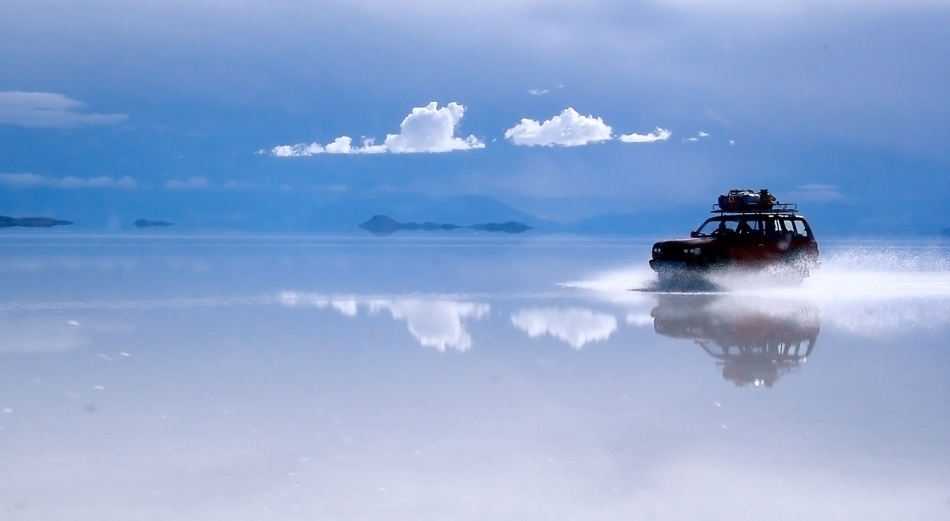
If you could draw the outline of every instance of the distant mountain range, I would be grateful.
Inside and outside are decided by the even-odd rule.
[[[423,231],[427,223],[519,223],[531,228],[531,235],[560,234],[595,236],[682,237],[698,227],[709,214],[709,205],[685,204],[673,201],[668,204],[638,207],[567,223],[543,219],[488,196],[474,195],[435,197],[406,192],[351,193],[346,191],[216,190],[175,190],[142,188],[127,190],[108,189],[83,191],[58,189],[0,190],[0,206],[6,214],[19,215],[55,214],[69,217],[70,221],[48,222],[51,227],[74,222],[74,227],[83,230],[115,230],[174,225],[177,231],[233,231],[259,233],[354,233],[356,225],[372,215],[398,216],[405,224],[418,223]],[[942,227],[929,224],[950,220],[950,210],[926,220],[916,219],[912,213],[866,211],[866,207],[856,203],[806,203],[799,205],[818,237],[858,235],[936,235]],[[0,227],[19,226],[45,226],[46,221],[24,221],[10,217],[0,221]],[[161,220],[139,219],[143,215],[162,216]]]
[[[6,216],[0,216],[0,228],[15,227],[49,228],[54,226],[65,225],[69,225],[73,224],[71,221],[60,220],[44,217],[31,217],[17,218]]]
[[[137,228],[156,227],[164,227],[173,225],[173,223],[166,221],[157,221],[142,219],[138,219],[133,223]]]
[[[432,222],[417,223],[413,222],[402,223],[386,215],[374,215],[372,218],[358,225],[361,228],[377,235],[389,235],[401,230],[415,230],[434,231],[439,230],[448,231],[462,228],[480,231],[512,233],[521,233],[533,228],[518,221],[510,221],[503,223],[495,223],[475,224],[464,226],[448,223],[441,224]]]

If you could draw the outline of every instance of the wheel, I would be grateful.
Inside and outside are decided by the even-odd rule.
[[[802,252],[798,250],[794,250],[786,253],[782,258],[782,269],[783,275],[791,281],[796,282],[801,282],[810,275],[808,257]]]

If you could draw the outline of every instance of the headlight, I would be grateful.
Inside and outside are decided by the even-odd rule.
[[[701,248],[696,247],[698,248],[688,248],[684,249],[684,253],[690,255],[699,256],[702,252]]]

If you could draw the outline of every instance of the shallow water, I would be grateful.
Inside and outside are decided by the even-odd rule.
[[[651,283],[648,240],[548,238],[512,238],[103,235],[82,236],[27,234],[0,236],[0,369],[0,519],[54,519],[945,519],[950,517],[950,353],[950,255],[944,242],[822,241],[823,266],[800,286],[782,286],[726,275],[717,281],[722,291],[676,294],[643,292]]]

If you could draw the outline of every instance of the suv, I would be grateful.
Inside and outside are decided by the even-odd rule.
[[[777,203],[768,191],[734,190],[718,198],[720,203],[713,206],[712,216],[687,238],[658,242],[653,245],[650,266],[661,279],[674,280],[725,268],[733,268],[757,270],[768,269],[798,281],[808,276],[810,269],[818,266],[818,246],[811,228],[805,218],[797,213],[797,205]]]

